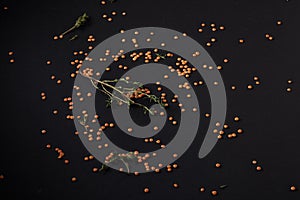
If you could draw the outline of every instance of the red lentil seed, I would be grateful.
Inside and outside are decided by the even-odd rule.
[[[237,132],[241,134],[242,132],[243,134],[243,130],[242,129],[238,129]]]
[[[249,84],[247,87],[248,91],[249,90],[253,89],[253,86]]]
[[[76,182],[77,180],[77,178],[76,177],[72,177],[71,180],[72,182]]]
[[[234,117],[234,121],[238,122],[240,119],[239,117]]]
[[[291,186],[290,189],[290,191],[296,191],[298,189],[294,186]]]
[[[262,169],[262,167],[261,166],[257,166],[256,169],[257,171],[261,171]]]
[[[214,197],[215,196],[218,194],[216,190],[212,190],[211,193]]]

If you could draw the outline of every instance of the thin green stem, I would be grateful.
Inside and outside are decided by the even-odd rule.
[[[89,79],[94,87],[99,90],[103,92],[105,94],[109,96],[110,100],[110,102],[114,99],[115,99],[128,105],[129,106],[131,105],[129,104],[136,105],[141,107],[146,111],[147,111],[152,115],[154,115],[153,111],[146,106],[142,104],[138,103],[134,101],[130,98],[130,93],[126,92],[124,92],[124,90],[132,91],[133,92],[137,92],[138,94],[142,94],[144,95],[151,100],[163,106],[161,102],[160,103],[159,98],[153,95],[150,95],[144,92],[140,91],[138,91],[134,88],[118,88],[107,83],[116,82],[118,82],[118,79],[111,80],[107,80],[101,81],[94,78],[90,76],[86,75],[81,72],[80,73],[81,75]],[[106,89],[105,86],[110,88],[117,92],[117,93],[121,94],[124,99],[121,98],[115,95],[111,92]],[[96,83],[100,84],[102,88],[102,89],[99,88],[96,84]],[[119,81],[124,81],[128,83],[128,81],[124,79],[120,79]],[[119,89],[123,89],[123,91],[122,91]],[[139,84],[141,83],[135,82]]]
[[[61,34],[59,34],[63,36],[72,31],[77,28],[76,27],[75,25],[73,26],[72,27]]]

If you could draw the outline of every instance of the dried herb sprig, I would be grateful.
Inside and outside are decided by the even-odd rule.
[[[68,33],[85,24],[89,17],[85,12],[83,15],[79,16],[74,25],[70,28],[61,34],[60,35],[59,37],[62,38]]]
[[[219,186],[220,189],[225,189],[227,186],[228,188],[228,186],[224,184],[224,185]]]
[[[87,122],[87,115],[84,115],[82,120],[79,120],[80,125],[82,125],[84,127],[85,131],[88,131],[88,127],[89,127],[86,122]]]
[[[108,169],[108,168],[107,164],[118,161],[121,161],[124,165],[126,168],[127,173],[130,173],[129,165],[128,161],[130,161],[134,159],[136,159],[136,157],[133,152],[129,152],[125,154],[120,154],[114,153],[112,157],[108,160],[105,161],[105,164],[102,164],[102,166],[99,171],[103,171],[107,169]]]
[[[78,38],[78,35],[75,35],[68,40],[70,41],[74,40]]]
[[[123,78],[119,79],[109,80],[103,80],[101,81],[96,79],[85,73],[80,72],[81,75],[89,79],[94,87],[108,96],[107,102],[107,106],[109,106],[115,101],[116,101],[120,104],[125,104],[129,106],[132,105],[136,105],[143,108],[145,113],[149,112],[152,115],[154,115],[154,111],[149,108],[148,107],[133,100],[133,97],[137,98],[138,97],[145,97],[156,103],[157,103],[163,107],[166,106],[162,103],[160,98],[154,95],[149,94],[142,88],[142,84],[138,82],[130,82]],[[123,86],[116,87],[112,85],[111,84],[111,83],[115,83],[119,81],[124,82],[124,83],[138,86],[138,88],[132,87],[121,87]],[[111,89],[117,93],[119,95],[117,95],[112,92],[108,90]],[[97,86],[100,85],[100,87]]]
[[[163,59],[166,59],[166,55],[163,55],[156,53],[156,56]]]

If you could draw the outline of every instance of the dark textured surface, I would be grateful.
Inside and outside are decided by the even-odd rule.
[[[300,109],[298,104],[300,100],[299,87],[299,15],[300,4],[298,0],[254,1],[239,1],[233,0],[223,1],[211,0],[153,1],[121,0],[103,7],[99,1],[53,1],[1,1],[0,21],[1,25],[1,40],[0,56],[2,71],[1,88],[3,104],[1,113],[2,119],[0,171],[5,177],[0,183],[0,194],[8,199],[130,199],[219,199],[227,200],[278,199],[300,199],[299,191],[289,192],[290,185],[300,186],[300,175],[299,171],[300,157],[298,148],[300,137],[298,125]],[[68,77],[73,68],[69,63],[74,58],[72,51],[87,48],[87,35],[94,34],[98,43],[121,30],[145,26],[164,27],[187,33],[203,45],[213,36],[218,40],[213,47],[206,48],[217,64],[225,66],[221,73],[227,89],[228,101],[227,123],[232,124],[232,119],[236,114],[242,119],[237,125],[245,130],[244,134],[233,140],[221,140],[205,159],[199,160],[196,155],[202,140],[195,141],[183,157],[178,160],[179,168],[172,173],[163,172],[159,175],[151,173],[135,177],[109,170],[104,174],[94,174],[91,169],[101,164],[96,161],[84,162],[83,156],[89,155],[74,132],[74,123],[65,120],[65,113],[69,112],[61,98],[71,96],[73,80]],[[82,29],[75,32],[80,38],[71,42],[67,40],[54,41],[52,37],[73,24],[74,19],[86,11],[91,17],[90,22]],[[213,33],[206,31],[200,34],[196,31],[202,21],[225,25],[226,31]],[[48,143],[63,149],[71,163],[67,165],[57,159],[54,151],[44,149]],[[116,16],[111,24],[102,20],[101,15],[114,10],[118,12],[127,11],[127,17]],[[246,87],[255,75],[260,77],[262,84],[251,91],[247,91]],[[209,190],[224,184],[228,185],[227,189],[219,190],[218,197],[211,197]],[[258,173],[251,163],[251,159],[257,159],[264,171]],[[63,84],[57,85],[49,77],[53,74],[62,79]],[[15,64],[8,63],[10,58],[7,54],[10,50],[14,51]],[[40,100],[40,91],[46,91],[48,99],[45,103]],[[288,78],[293,80],[291,93],[286,92]],[[274,41],[268,41],[264,36],[266,32],[274,36]],[[61,112],[58,116],[53,116],[51,112],[56,108]],[[213,168],[216,161],[223,164],[221,169]],[[143,193],[143,187],[149,187],[151,191],[148,195]],[[208,190],[204,193],[199,192],[199,186],[205,186]],[[245,38],[245,44],[238,45],[238,38]],[[233,83],[239,88],[234,92],[229,89]],[[172,182],[176,182],[181,186],[177,189],[172,188]],[[79,182],[73,183],[69,180],[75,175]],[[230,58],[230,63],[222,64],[223,58]],[[45,136],[39,133],[44,127],[48,132]],[[278,19],[284,21],[282,26],[275,25]],[[49,67],[45,64],[47,60],[53,61]],[[8,6],[8,10],[3,10],[3,6]]]

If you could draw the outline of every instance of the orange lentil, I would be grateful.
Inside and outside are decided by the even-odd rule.
[[[237,132],[239,133],[243,133],[243,130],[242,129],[238,129]]]
[[[99,169],[95,167],[91,170],[94,172],[97,172],[98,170]]]
[[[275,23],[278,25],[282,25],[282,21],[279,20]]]
[[[235,118],[234,116],[234,121],[236,121],[236,122],[240,120],[240,118],[236,116]]]
[[[215,167],[220,168],[221,166],[221,164],[220,163],[216,163],[215,166]]]
[[[261,166],[257,166],[256,169],[257,171],[261,171],[262,169],[262,167]]]
[[[77,178],[76,177],[72,177],[71,180],[72,182],[76,182],[77,180]]]
[[[296,191],[297,188],[295,186],[291,186],[290,189],[292,191]]]

